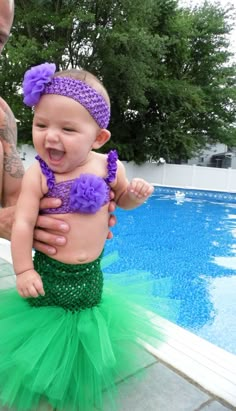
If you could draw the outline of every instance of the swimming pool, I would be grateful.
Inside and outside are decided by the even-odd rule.
[[[175,323],[184,328],[230,352],[236,354],[236,219],[236,195],[232,194],[190,190],[180,190],[169,188],[160,187],[155,189],[153,196],[141,207],[131,211],[117,210],[118,223],[114,229],[114,239],[106,243],[106,253],[118,251],[120,258],[113,266],[111,270],[124,271],[134,267],[140,270],[149,270],[156,279],[170,277],[172,286],[171,297],[182,302]],[[181,193],[176,198],[176,190]],[[184,197],[180,196],[183,191]]]

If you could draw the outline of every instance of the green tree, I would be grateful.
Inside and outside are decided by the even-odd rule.
[[[230,31],[229,18],[231,12],[205,3],[203,7],[193,10],[177,10],[170,20],[166,33],[167,39],[165,43],[166,49],[164,55],[164,72],[161,76],[153,70],[154,80],[148,96],[149,106],[144,117],[144,123],[151,126],[146,133],[149,146],[149,152],[155,153],[154,158],[161,156],[172,162],[179,162],[184,159],[190,158],[197,150],[203,147],[208,143],[220,142],[231,145],[236,145],[235,115],[236,111],[236,76],[235,64],[230,63],[229,45],[227,36]],[[155,25],[155,14],[151,27],[154,32],[159,32],[159,27]],[[152,61],[155,65],[156,58]]]
[[[235,116],[236,103],[235,82],[235,65],[231,63],[227,36],[230,31],[229,17],[233,10],[224,10],[206,3],[200,8],[192,10],[178,8],[178,2],[174,0],[115,0],[16,0],[16,15],[12,35],[0,64],[2,74],[0,78],[1,96],[8,101],[20,121],[19,134],[20,140],[31,140],[31,111],[22,105],[21,86],[23,74],[30,66],[46,61],[55,62],[58,68],[82,67],[91,71],[102,79],[110,94],[112,106],[112,117],[110,127],[112,134],[110,146],[118,148],[121,158],[138,162],[163,157],[172,162],[179,162],[190,157],[200,148],[210,143],[219,141],[231,145],[236,145]]]

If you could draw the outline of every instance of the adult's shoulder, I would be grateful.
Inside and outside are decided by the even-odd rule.
[[[7,103],[4,99],[0,97],[0,135],[1,141],[5,141],[8,145],[8,143],[12,143],[16,146],[17,138],[17,129],[16,120],[14,114],[11,109]]]
[[[6,102],[3,98],[0,97],[0,108],[5,111],[8,107],[9,108],[8,104]]]
[[[10,107],[4,99],[0,97],[0,110],[2,113],[9,114],[9,113],[12,114],[12,111]]]

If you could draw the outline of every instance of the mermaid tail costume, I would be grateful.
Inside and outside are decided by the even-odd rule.
[[[116,408],[116,381],[123,376],[125,371],[129,372],[143,355],[144,350],[143,343],[147,342],[157,344],[162,337],[159,327],[152,324],[148,312],[139,305],[128,289],[124,290],[121,286],[111,279],[103,289],[103,274],[101,268],[101,256],[91,263],[74,265],[61,263],[37,251],[34,258],[35,269],[42,276],[45,292],[45,297],[22,299],[14,288],[0,291],[0,405],[14,411],[36,411],[42,401],[49,404],[58,411],[92,411],[95,407],[99,410],[103,409],[103,395],[106,390],[111,410]],[[115,176],[116,154],[108,154],[108,176],[106,180],[88,174],[89,190],[84,180],[65,182],[56,184],[53,178],[53,174],[39,158],[42,171],[47,177],[49,189],[48,195],[57,197],[61,192],[66,199],[61,208],[62,212],[74,212],[80,208],[86,209],[86,204],[81,193],[88,191],[90,199],[86,212],[96,212],[96,203],[99,208],[109,199],[108,185]],[[79,193],[79,200],[68,198],[67,193],[72,190]],[[95,191],[90,187],[103,186],[97,200]]]

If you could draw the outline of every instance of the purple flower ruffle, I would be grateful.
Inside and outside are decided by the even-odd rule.
[[[71,188],[70,199],[70,209],[75,212],[77,211],[83,213],[95,213],[107,202],[109,195],[109,190],[106,183],[105,183],[104,179],[92,174],[81,174],[79,178],[75,179],[75,180]]]
[[[48,84],[56,70],[56,65],[52,63],[45,63],[40,65],[33,67],[27,71],[24,76],[23,85],[24,103],[31,107],[37,104],[41,96],[44,91],[46,84]]]
[[[53,189],[53,188],[55,184],[55,177],[53,172],[48,166],[44,160],[38,155],[34,158],[39,161],[42,172],[46,178],[47,182],[47,185],[49,189]]]
[[[105,179],[106,183],[108,183],[108,184],[114,181],[116,177],[117,170],[117,166],[118,154],[116,150],[110,150],[107,156],[107,166],[108,174],[106,178]]]

